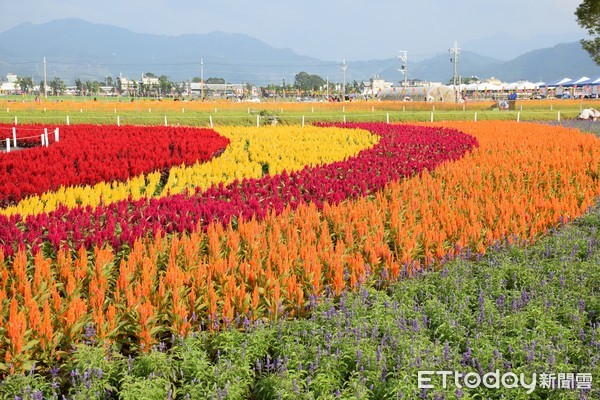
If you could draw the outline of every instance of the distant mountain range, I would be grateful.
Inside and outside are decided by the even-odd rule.
[[[0,34],[0,77],[10,72],[23,76],[33,76],[38,83],[43,77],[43,57],[47,58],[47,79],[58,77],[72,84],[75,79],[104,81],[108,75],[114,79],[120,75],[137,80],[143,73],[151,72],[157,75],[167,75],[172,81],[187,81],[204,73],[204,79],[211,77],[225,78],[228,82],[241,83],[249,82],[261,85],[284,82],[292,83],[296,74],[303,71],[337,82],[343,81],[340,61],[321,60],[297,54],[289,49],[279,49],[244,34],[218,32],[172,36],[135,33],[115,26],[91,23],[78,19],[61,19],[42,24],[23,23]],[[550,81],[565,77],[577,78],[583,75],[594,77],[600,76],[600,69],[582,48],[579,42],[575,41],[525,53],[508,61],[478,54],[465,46],[459,55],[458,72],[461,76],[495,77],[507,82],[521,79]],[[400,64],[397,58],[380,60],[347,61],[346,81],[366,81],[376,75],[394,82],[404,79],[398,70]],[[452,78],[453,69],[448,51],[428,59],[408,64],[408,77],[414,79],[447,82]],[[486,49],[498,40],[512,40],[501,35],[488,38],[488,46],[483,42],[471,42],[473,49]],[[515,48],[525,46],[524,42],[515,42]]]

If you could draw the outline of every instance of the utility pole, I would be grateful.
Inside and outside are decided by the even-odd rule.
[[[201,100],[204,100],[204,67],[203,58],[201,58],[201,78],[200,76],[201,82]]]
[[[403,64],[398,70],[403,74],[404,78],[404,85],[403,83],[404,88],[407,88],[407,52],[406,50],[402,50],[398,52],[401,54],[397,57],[403,62]]]
[[[457,83],[457,73],[458,55],[460,51],[458,47],[456,40],[454,43],[454,47],[448,50],[452,53],[453,57],[449,60],[454,63],[453,64],[453,86],[454,96],[455,102],[458,102],[458,92],[456,87]]]
[[[345,101],[346,83],[346,73],[347,65],[344,58],[341,64],[341,68],[343,73],[343,77],[342,96],[342,101]]]
[[[43,59],[43,64],[44,82],[44,97],[47,98],[47,84],[46,67],[46,60],[44,56]]]

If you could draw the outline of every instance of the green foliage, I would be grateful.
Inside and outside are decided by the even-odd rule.
[[[582,46],[590,55],[599,66],[600,64],[600,3],[596,0],[584,0],[577,8],[575,13],[578,23],[582,28],[586,29],[591,38],[581,40]]]
[[[326,81],[321,77],[317,75],[312,74],[312,75],[305,72],[299,72],[295,77],[294,85],[301,90],[306,91],[316,91],[321,90],[322,87],[326,85]]]

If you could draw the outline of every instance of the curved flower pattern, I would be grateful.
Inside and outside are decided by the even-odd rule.
[[[306,167],[299,171],[268,176],[258,179],[237,180],[227,185],[220,184],[190,196],[184,194],[158,199],[119,202],[94,208],[88,207],[60,207],[54,212],[24,218],[20,216],[0,217],[0,236],[5,254],[10,255],[20,246],[31,246],[35,251],[46,241],[56,249],[67,245],[73,248],[101,246],[107,243],[117,250],[124,244],[131,246],[137,239],[159,231],[170,232],[191,232],[200,225],[205,226],[214,221],[227,225],[231,220],[238,217],[263,219],[272,212],[280,213],[287,207],[294,209],[300,204],[313,203],[320,209],[324,203],[336,204],[342,201],[375,193],[391,181],[415,174],[425,169],[431,170],[444,161],[457,159],[476,145],[476,139],[452,129],[380,124],[366,124],[351,124],[347,127],[367,129],[381,138],[377,145],[346,160],[316,167]]]
[[[223,150],[229,144],[229,140],[212,130],[182,127],[147,127],[129,126],[65,125],[60,127],[60,141],[54,142],[53,134],[49,136],[50,147],[35,147],[22,151],[7,153],[0,156],[0,206],[12,205],[26,197],[73,185],[92,185],[100,182],[123,181],[133,177],[181,164],[191,165],[196,162],[204,162]],[[34,125],[19,128],[22,129],[35,129]],[[41,126],[38,130],[44,132]]]

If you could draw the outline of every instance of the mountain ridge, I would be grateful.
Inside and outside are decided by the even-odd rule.
[[[205,77],[221,77],[230,82],[249,82],[260,85],[285,82],[292,83],[296,74],[303,71],[340,83],[343,79],[340,61],[323,60],[298,54],[289,48],[275,48],[260,40],[246,34],[215,31],[204,34],[164,35],[133,32],[125,28],[104,24],[94,24],[81,19],[67,18],[40,24],[26,22],[0,33],[0,77],[12,72],[22,76],[33,76],[38,83],[43,73],[42,58],[47,58],[47,78],[58,77],[72,82],[76,79],[103,81],[107,76],[116,77],[120,75],[135,79],[147,72],[164,75],[175,81],[187,81],[200,76],[202,69]],[[529,51],[507,61],[462,49],[458,59],[458,74],[464,77],[477,76],[481,78],[496,77],[505,81],[524,79],[536,81],[543,79],[552,80],[568,76],[600,76],[600,69],[577,42],[557,44],[551,47]],[[398,58],[347,61],[346,81],[366,81],[376,75],[395,82],[403,80]],[[452,77],[452,65],[449,52],[442,52],[425,60],[408,64],[408,77],[447,83]]]

